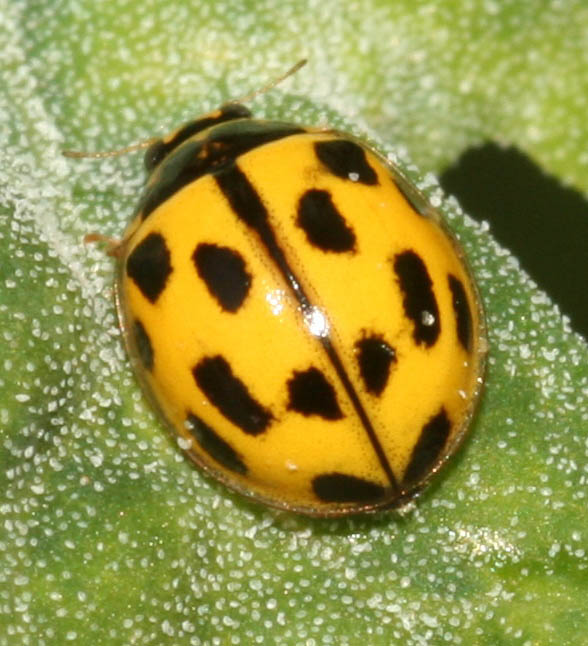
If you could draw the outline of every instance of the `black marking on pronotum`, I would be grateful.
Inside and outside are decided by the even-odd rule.
[[[197,385],[215,407],[228,419],[246,433],[253,435],[257,435],[265,431],[273,418],[271,412],[254,399],[247,387],[232,371],[231,367],[224,357],[217,355],[212,357],[206,357],[200,360],[192,370],[192,373]]]
[[[192,435],[202,449],[217,462],[226,468],[232,471],[243,475],[247,473],[247,467],[235,449],[202,420],[190,412],[186,419],[186,428]]]
[[[205,284],[209,292],[224,310],[234,313],[240,308],[248,293],[251,285],[252,277],[247,271],[244,260],[237,250],[208,243],[199,243],[193,254],[192,258],[198,274]]]
[[[446,444],[451,428],[451,423],[445,409],[441,407],[441,410],[426,423],[422,429],[418,440],[412,451],[411,457],[402,480],[404,485],[417,484],[422,481],[431,470],[440,457]]]
[[[424,262],[417,253],[410,249],[394,256],[393,265],[403,297],[403,303],[405,314],[413,322],[413,338],[416,344],[430,347],[434,345],[440,333],[440,323],[438,307],[432,287],[432,282]]]
[[[354,251],[356,238],[352,228],[348,226],[344,218],[334,204],[330,193],[324,190],[312,189],[305,192],[299,200],[298,209],[297,224],[306,234],[307,238],[311,244],[324,251],[331,252],[347,252]]]
[[[153,367],[154,355],[151,341],[142,323],[136,318],[132,324],[131,333],[139,357],[145,369],[151,371]]]
[[[355,347],[361,376],[368,391],[375,395],[381,395],[388,381],[391,365],[396,362],[396,354],[394,348],[387,344],[381,336],[377,335],[371,335],[363,338],[356,342]]]
[[[374,185],[378,183],[378,178],[376,172],[368,162],[363,148],[355,142],[344,139],[332,139],[334,140],[321,141],[314,144],[316,154],[319,160],[335,175],[340,178],[368,185]]]
[[[161,234],[152,232],[148,235],[136,246],[127,259],[126,266],[127,275],[132,279],[145,297],[154,304],[164,289],[168,278],[172,271],[170,253],[164,238]]]
[[[452,295],[452,303],[455,316],[457,337],[460,343],[465,350],[470,354],[472,347],[472,316],[465,288],[460,280],[449,273],[448,278],[449,287]]]
[[[260,122],[250,119],[243,119],[218,124],[205,138],[187,141],[159,164],[157,179],[148,185],[137,209],[143,219],[147,218],[155,209],[181,189],[204,175],[214,173],[231,164],[241,155],[264,144],[295,134],[304,132],[303,128],[277,122]]]
[[[314,366],[305,371],[294,371],[293,377],[288,381],[289,401],[288,408],[306,416],[316,415],[329,420],[336,420],[344,418],[338,403],[335,390],[323,373]]]
[[[366,504],[384,500],[386,493],[386,489],[379,484],[351,475],[335,472],[318,475],[312,481],[312,487],[315,494],[322,502],[329,503],[364,503]]]
[[[297,299],[303,314],[308,317],[312,317],[314,309],[299,281],[292,271],[271,227],[267,211],[259,196],[245,175],[236,164],[231,164],[215,175],[218,185],[237,217],[255,231],[265,248]],[[343,365],[341,360],[328,335],[319,335],[317,337],[329,359],[358,416],[382,467],[393,489],[398,490],[396,479],[371,422]]]
[[[230,103],[223,106],[217,111],[195,120],[189,122],[180,127],[168,137],[164,139],[159,139],[149,146],[145,153],[144,160],[144,164],[147,171],[151,171],[172,151],[182,143],[196,134],[208,128],[223,122],[237,119],[250,118],[251,114],[250,110],[244,106],[237,103]]]

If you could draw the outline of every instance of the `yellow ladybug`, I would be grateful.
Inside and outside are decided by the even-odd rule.
[[[339,132],[255,118],[241,103],[230,103],[150,144],[144,159],[150,175],[135,216],[118,247],[117,307],[126,345],[142,388],[195,463],[232,489],[268,505],[310,515],[336,516],[399,506],[413,498],[452,455],[465,436],[481,392],[486,350],[485,325],[479,295],[461,250],[433,208],[385,158],[354,137]]]

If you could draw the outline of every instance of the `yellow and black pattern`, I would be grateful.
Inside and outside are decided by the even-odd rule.
[[[485,350],[484,323],[477,291],[457,245],[429,209],[382,158],[351,137],[282,123],[254,121],[246,109],[234,103],[182,128],[147,151],[146,164],[152,172],[138,211],[124,238],[118,290],[119,313],[135,369],[149,397],[175,432],[191,443],[187,453],[202,467],[232,488],[272,505],[314,515],[339,515],[401,504],[421,489],[458,446],[466,430],[480,392]]]

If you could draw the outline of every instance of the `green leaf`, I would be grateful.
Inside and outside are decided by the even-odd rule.
[[[582,644],[588,622],[588,517],[586,513],[588,465],[588,347],[506,250],[496,245],[486,227],[463,214],[454,200],[443,198],[433,176],[466,147],[489,137],[516,143],[545,168],[586,191],[588,12],[582,2],[345,2],[177,2],[0,2],[0,42],[3,70],[0,92],[0,451],[0,646],[31,644],[185,645],[218,644],[513,644]],[[355,519],[311,520],[248,503],[197,473],[164,432],[139,393],[120,343],[112,297],[113,261],[81,240],[88,231],[120,236],[145,178],[137,154],[100,162],[64,160],[60,149],[108,150],[164,132],[187,119],[259,87],[304,55],[310,64],[277,89],[254,100],[255,114],[317,125],[329,124],[371,137],[382,151],[400,155],[399,163],[442,210],[465,246],[482,291],[488,316],[491,356],[484,402],[465,447],[429,490],[407,510]]]

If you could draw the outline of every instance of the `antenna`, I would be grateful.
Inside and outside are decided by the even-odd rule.
[[[99,159],[119,156],[131,152],[146,148],[155,142],[161,139],[157,137],[152,137],[143,141],[131,144],[117,150],[90,152],[70,150],[62,150],[62,156],[69,158],[88,158]],[[254,98],[269,91],[294,74],[307,63],[307,59],[301,59],[283,74],[277,78],[271,81],[261,88],[250,93],[238,99],[232,100],[228,102],[229,104],[242,103],[250,101]]]
[[[128,145],[120,149],[108,151],[89,152],[70,150],[63,150],[62,155],[69,158],[95,158],[93,159],[113,157],[123,155],[127,153],[146,148],[159,139],[156,137],[152,137],[140,142]]]
[[[269,91],[288,78],[293,75],[307,63],[307,59],[302,59],[277,78],[271,81],[262,87],[240,98],[231,101],[228,103],[242,103],[250,101],[254,98]]]

